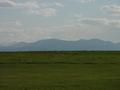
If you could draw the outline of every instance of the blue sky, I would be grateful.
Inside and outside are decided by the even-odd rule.
[[[0,44],[6,44],[20,42],[34,42],[39,40],[52,38],[59,39],[69,40],[90,39],[99,39],[111,41],[116,42],[120,42],[120,0],[0,0]]]

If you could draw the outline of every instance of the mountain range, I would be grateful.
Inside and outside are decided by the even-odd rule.
[[[70,41],[61,40],[55,39],[45,39],[47,40],[42,40],[32,43],[23,43],[25,42],[17,43],[12,45],[6,46],[0,46],[0,51],[98,51],[96,50],[105,51],[119,51],[120,49],[120,43],[114,43],[109,41],[105,41],[97,39],[86,40]]]

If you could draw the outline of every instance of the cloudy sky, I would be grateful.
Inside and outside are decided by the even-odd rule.
[[[43,39],[47,39],[51,38],[69,40],[90,39],[96,39],[107,40],[115,42],[120,42],[120,0],[0,0],[0,44],[6,44],[18,42],[34,42]]]

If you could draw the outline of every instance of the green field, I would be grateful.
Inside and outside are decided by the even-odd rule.
[[[2,53],[1,51],[0,56],[0,90],[120,90],[120,52],[17,52],[9,53],[11,52]]]

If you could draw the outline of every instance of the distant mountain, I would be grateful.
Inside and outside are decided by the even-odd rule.
[[[13,45],[7,46],[0,46],[0,51],[71,51],[69,50],[74,51],[84,50],[91,51],[99,50],[110,51],[119,51],[120,49],[120,43],[114,43],[109,41],[105,41],[97,39],[86,40],[70,41],[61,40],[53,39],[49,39],[45,40],[41,40],[33,43],[18,43]]]

